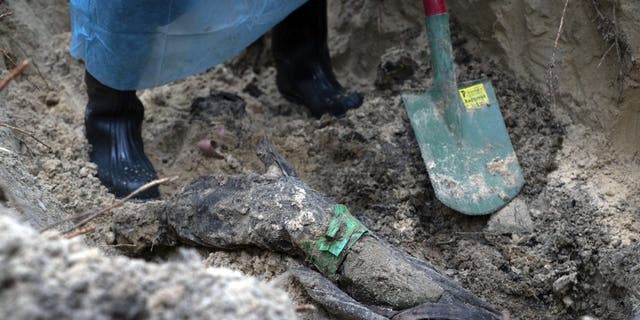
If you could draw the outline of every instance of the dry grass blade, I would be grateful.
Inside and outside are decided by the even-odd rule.
[[[600,67],[611,50],[615,47],[616,47],[616,44],[614,43],[608,48],[602,56],[596,68],[600,68]]]
[[[39,139],[32,133],[16,127],[4,123],[0,123],[0,127],[4,127],[15,131],[28,136],[32,138],[36,141],[44,146],[50,150],[52,150],[52,148],[50,146],[43,142]]]
[[[29,60],[25,60],[21,62],[10,72],[10,73],[7,77],[0,82],[0,92],[5,87],[29,65]]]
[[[10,11],[6,11],[8,12],[5,12],[1,14],[0,15],[0,19],[4,18],[13,14],[14,13]]]
[[[94,226],[89,226],[91,227],[84,228],[77,231],[64,236],[65,239],[69,239],[95,231],[96,227]]]
[[[566,0],[564,4],[563,12],[562,13],[560,23],[555,40],[554,45],[554,49],[558,47],[559,40],[564,26],[564,23],[569,0]]]
[[[549,96],[551,99],[553,105],[557,105],[556,97],[557,81],[557,77],[555,72],[558,47],[560,39],[564,26],[569,0],[565,0],[563,9],[557,33],[555,38],[554,45],[552,50],[550,62],[548,67],[547,82],[548,87],[549,91]]]
[[[177,175],[176,177],[168,178],[157,179],[142,186],[125,197],[117,201],[113,204],[98,211],[88,216],[64,232],[64,233],[68,233],[74,229],[78,228],[89,222],[99,216],[123,205],[130,199],[139,194],[151,188],[167,182],[177,180]]]
[[[4,57],[7,60],[13,65],[16,66],[17,64],[17,63],[11,56],[7,51],[1,48],[0,47],[0,52]]]
[[[177,180],[177,176],[174,177],[158,179],[150,182],[142,186],[123,198],[118,200],[112,204],[96,211],[91,211],[63,219],[63,220],[53,223],[40,230],[41,233],[69,221],[80,221],[62,233],[68,233],[75,229],[80,227],[99,216],[123,205],[133,197],[151,188],[159,185],[165,183]]]

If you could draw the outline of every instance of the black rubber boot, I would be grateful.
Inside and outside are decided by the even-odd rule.
[[[90,154],[90,160],[98,165],[98,179],[118,198],[124,197],[148,182],[157,179],[157,174],[151,163],[144,153],[143,144],[141,137],[141,124],[143,120],[144,108],[141,102],[137,97],[135,91],[121,91],[113,89],[102,84],[87,72],[85,72],[85,83],[87,88],[88,100],[85,116],[85,132],[89,143],[92,147]],[[159,189],[155,187],[136,196],[137,199],[151,199],[159,197]]]
[[[313,115],[318,117],[325,113],[336,115],[343,115],[347,110],[359,107],[363,100],[362,94],[345,90],[337,81],[333,72],[327,44],[327,0],[309,0],[274,28],[272,44],[277,71],[277,86],[282,95],[289,100],[307,106]]]

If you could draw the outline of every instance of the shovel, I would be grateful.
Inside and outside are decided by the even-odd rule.
[[[449,24],[449,17],[444,0],[423,0],[426,16],[427,31],[434,77],[432,88],[424,94],[404,94],[403,99],[437,198],[445,205],[455,210],[468,215],[480,215],[489,214],[503,207],[519,193],[524,184],[524,178],[501,114],[493,86],[487,78],[463,83],[458,87],[453,63]]]

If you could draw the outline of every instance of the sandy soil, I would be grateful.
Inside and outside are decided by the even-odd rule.
[[[413,255],[429,261],[477,295],[510,311],[512,319],[577,319],[588,316],[604,319],[628,319],[640,308],[638,269],[640,158],[627,145],[628,136],[636,135],[635,104],[607,107],[603,126],[596,125],[602,103],[616,104],[602,97],[600,104],[573,99],[563,86],[559,105],[529,73],[542,72],[513,66],[521,51],[499,49],[507,43],[529,43],[530,39],[510,40],[478,36],[486,25],[462,21],[454,25],[455,56],[460,80],[489,77],[498,91],[501,108],[527,183],[519,199],[520,212],[532,225],[517,225],[519,232],[501,232],[504,222],[490,221],[490,217],[467,217],[447,209],[435,199],[428,176],[400,98],[400,92],[428,89],[431,76],[419,4],[331,0],[331,44],[340,79],[367,94],[364,105],[342,117],[311,118],[304,109],[281,98],[274,85],[275,73],[266,36],[233,61],[171,85],[140,92],[146,111],[143,133],[146,150],[161,176],[180,176],[177,182],[161,187],[163,196],[169,196],[187,181],[200,175],[246,173],[262,169],[254,151],[258,139],[267,136],[310,186],[350,208],[367,227]],[[57,0],[45,5],[21,1],[0,4],[0,13],[10,9],[14,15],[0,19],[0,47],[8,53],[0,58],[0,78],[5,76],[17,60],[32,59],[32,66],[0,94],[0,121],[32,131],[53,149],[49,151],[29,138],[0,127],[0,161],[8,175],[21,184],[0,175],[0,201],[23,212],[42,203],[48,214],[72,214],[96,208],[114,200],[94,176],[96,171],[86,155],[89,148],[83,136],[83,112],[86,99],[82,82],[83,66],[68,55],[69,30],[66,1]],[[240,252],[202,252],[210,265],[231,267],[267,280],[302,262],[280,255],[249,250]],[[505,26],[525,18],[530,25],[545,26],[544,38],[553,44],[555,20],[544,6],[521,17],[513,15]],[[115,255],[118,251],[109,245],[109,220],[104,218],[86,241]],[[195,146],[200,139],[213,139],[223,144],[224,159],[204,158]],[[229,108],[213,110],[200,107],[197,98],[228,93]],[[483,14],[505,16],[497,0]],[[298,289],[290,285],[289,290],[297,301],[306,300]],[[596,81],[573,82],[598,90]],[[322,310],[309,319],[330,319]],[[465,1],[458,1],[451,7],[458,13]],[[24,185],[37,191],[16,193]],[[587,65],[592,69],[600,60],[596,58]],[[617,73],[608,67],[602,74]],[[124,210],[135,210],[135,203]],[[562,41],[570,47],[572,39]],[[567,52],[581,49],[566,47]],[[561,59],[573,59],[569,53]]]

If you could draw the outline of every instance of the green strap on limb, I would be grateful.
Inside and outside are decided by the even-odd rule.
[[[335,280],[336,276],[337,270],[352,246],[360,239],[362,235],[369,231],[360,221],[351,214],[346,206],[342,205],[334,205],[334,214],[323,237],[315,241],[309,241],[304,243],[305,249],[307,256],[316,267],[326,276]]]

